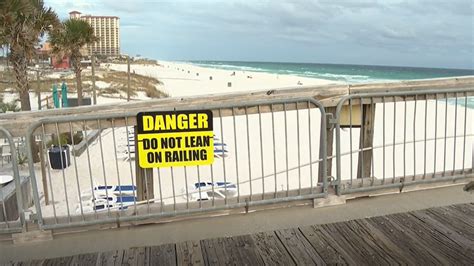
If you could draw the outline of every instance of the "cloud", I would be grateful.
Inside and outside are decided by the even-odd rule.
[[[308,59],[353,63],[370,63],[363,60],[381,58],[385,61],[372,61],[378,64],[400,64],[400,60],[406,60],[405,64],[432,66],[434,58],[433,54],[438,53],[436,66],[463,67],[473,68],[473,1],[469,0],[285,0],[272,1],[268,0],[249,1],[245,0],[146,0],[126,1],[104,0],[50,0],[45,2],[52,6],[58,13],[65,14],[74,9],[87,13],[102,15],[115,15],[121,17],[123,49],[128,52],[146,54],[153,57],[189,59],[196,59],[199,55],[196,46],[200,49],[201,59],[206,59],[204,55],[213,55],[213,59],[248,58],[250,54],[254,56],[253,60],[267,59],[277,61],[285,59],[295,61]],[[379,53],[379,57],[373,53]]]

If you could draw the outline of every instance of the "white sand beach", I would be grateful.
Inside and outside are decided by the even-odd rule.
[[[161,88],[174,97],[201,95],[245,91],[262,90],[302,85],[323,85],[337,82],[329,80],[300,77],[293,75],[280,75],[260,72],[242,71],[236,71],[207,68],[197,66],[189,64],[163,61],[159,61],[160,66],[152,65],[131,65],[131,70],[138,74],[153,77],[158,79],[165,84]],[[127,71],[127,66],[123,64],[113,64],[109,67],[114,70]],[[231,82],[231,86],[227,85]]]
[[[320,115],[318,109],[304,110],[280,112],[269,114],[243,116],[214,118],[214,132],[218,142],[226,144],[227,158],[216,158],[212,166],[154,169],[154,195],[157,202],[161,201],[165,204],[183,203],[187,200],[181,195],[196,182],[226,181],[238,184],[241,201],[251,194],[256,194],[313,187],[317,187],[320,129]],[[397,103],[395,109],[392,103],[385,104],[385,118],[383,104],[376,104],[374,146],[379,147],[384,143],[383,125],[385,125],[385,149],[377,148],[374,153],[374,176],[378,179],[424,173],[425,153],[427,172],[468,168],[472,167],[474,131],[474,111],[450,102],[438,101],[437,123],[435,120],[435,101],[428,101],[425,133],[425,100],[416,102],[416,117],[414,112],[415,102]],[[89,150],[78,157],[71,157],[71,166],[63,170],[48,170],[48,184],[54,195],[54,205],[42,206],[44,216],[78,214],[79,193],[88,190],[95,185],[130,185],[135,183],[135,162],[127,159],[127,128],[105,129],[98,139],[89,145]],[[132,65],[132,70],[140,74],[156,77],[164,83],[163,88],[172,96],[186,96],[294,86],[299,82],[305,85],[314,85],[331,83],[330,81],[302,78],[296,76],[236,71],[235,76],[231,75],[233,71],[208,69],[179,63],[161,62],[162,66]],[[342,176],[344,180],[350,179],[352,173],[355,179],[357,169],[357,152],[352,154],[352,169],[350,155],[350,129],[341,129],[341,152],[345,155],[342,160]],[[359,129],[352,129],[352,148],[357,150],[359,142]],[[42,190],[40,168],[36,167],[36,173],[39,189]],[[111,69],[124,70],[127,65],[112,65]],[[393,142],[400,143],[393,152]],[[438,139],[435,144],[433,140],[435,132]],[[232,87],[227,87],[227,82],[232,82]],[[335,164],[331,175],[335,176]],[[460,137],[466,132],[467,138]],[[448,136],[445,143],[444,135]],[[445,123],[445,113],[448,118]]]

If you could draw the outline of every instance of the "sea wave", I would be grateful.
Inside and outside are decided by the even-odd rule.
[[[267,70],[262,68],[252,67],[246,66],[242,66],[223,64],[216,64],[204,63],[200,63],[192,62],[191,64],[202,67],[212,68],[228,70],[243,71],[248,71],[263,72],[267,72]]]

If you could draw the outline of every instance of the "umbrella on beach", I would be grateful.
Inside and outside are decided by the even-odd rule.
[[[62,103],[62,107],[68,107],[67,89],[67,86],[64,81],[61,86],[61,93]]]
[[[53,96],[52,94],[53,98],[54,106],[55,108],[59,108],[60,105],[58,91],[57,87],[54,83],[53,88]]]

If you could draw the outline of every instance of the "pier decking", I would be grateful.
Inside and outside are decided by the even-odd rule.
[[[390,264],[433,264],[470,265],[474,259],[474,203],[439,207],[416,211],[328,224],[279,230],[248,235],[209,239],[157,246],[139,247],[123,250],[113,250],[108,252],[87,254],[73,256],[7,264],[8,265],[178,265],[226,265],[230,264],[245,265],[270,265],[279,264],[283,265],[334,264],[369,264],[373,265]]]

